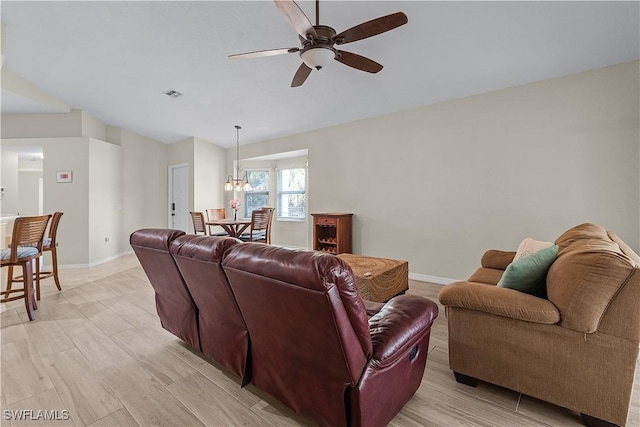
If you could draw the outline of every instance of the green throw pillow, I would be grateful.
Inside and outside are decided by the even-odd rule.
[[[546,276],[550,267],[557,257],[558,253],[558,246],[555,245],[548,248],[540,250],[511,263],[506,268],[502,277],[497,285],[501,287],[513,289],[536,296],[546,298]]]

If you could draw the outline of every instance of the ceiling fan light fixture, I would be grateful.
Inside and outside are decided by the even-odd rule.
[[[316,10],[316,25],[313,24],[294,0],[274,0],[276,6],[291,27],[297,32],[301,47],[283,48],[258,51],[229,55],[229,59],[254,58],[294,53],[298,52],[302,60],[291,82],[291,87],[299,87],[306,81],[313,69],[320,70],[326,66],[334,60],[352,68],[373,74],[382,70],[382,65],[366,57],[337,49],[335,45],[341,45],[369,38],[394,29],[407,23],[408,19],[404,13],[397,12],[361,23],[336,34],[335,28],[325,25],[320,25],[319,10],[319,0],[315,0]]]
[[[307,50],[302,51],[300,55],[304,63],[310,68],[314,69],[319,70],[330,64],[335,57],[335,52],[332,48],[328,47],[314,47]]]

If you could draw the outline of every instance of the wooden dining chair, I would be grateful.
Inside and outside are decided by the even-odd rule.
[[[269,223],[267,229],[267,243],[271,245],[271,233],[273,221],[273,219],[275,215],[275,208],[271,207],[263,207],[260,209],[268,211],[270,215],[269,219]]]
[[[226,208],[216,208],[214,209],[206,209],[207,221],[222,219],[226,219]],[[209,225],[208,226],[209,235],[216,236],[228,236],[228,233],[224,231],[218,232],[212,232],[211,228],[217,226]]]
[[[261,242],[269,244],[271,243],[270,236],[270,223],[273,211],[269,210],[257,209],[252,211],[252,215],[249,233],[243,233],[239,238],[244,241],[257,242]]]
[[[18,217],[14,223],[10,248],[0,250],[0,267],[9,267],[11,274],[14,266],[22,266],[23,287],[12,289],[12,282],[7,282],[7,288],[4,292],[4,297],[0,299],[0,303],[12,301],[25,298],[25,306],[29,320],[34,320],[34,311],[37,307],[33,283],[34,277],[38,288],[40,279],[39,258],[42,254],[44,236],[50,215],[26,217]],[[35,276],[31,265],[35,259]],[[18,292],[16,296],[10,295]]]
[[[191,217],[192,219],[194,230],[194,234],[198,234],[201,233],[208,236],[208,232],[205,223],[204,216],[202,212],[190,212]]]

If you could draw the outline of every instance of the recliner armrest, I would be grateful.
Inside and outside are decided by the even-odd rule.
[[[414,295],[400,295],[388,301],[379,312],[369,319],[369,325],[373,348],[372,356],[380,367],[391,364],[400,355],[410,348],[428,332],[439,311],[437,304],[429,299]]]
[[[445,286],[441,289],[438,296],[441,303],[446,306],[450,306],[485,312],[491,314],[526,321],[545,324],[554,324],[560,322],[560,314],[555,305],[546,299],[540,298],[515,290],[491,285],[472,282],[457,282]]]

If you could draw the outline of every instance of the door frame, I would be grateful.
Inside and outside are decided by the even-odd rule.
[[[173,182],[174,170],[184,167],[187,167],[187,176],[189,176],[189,163],[179,163],[179,164],[168,165],[168,192],[167,215],[167,220],[168,228],[173,228],[172,213],[171,205],[173,198]],[[187,194],[189,189],[189,179],[187,179]],[[187,214],[188,216],[189,207],[187,209]]]

